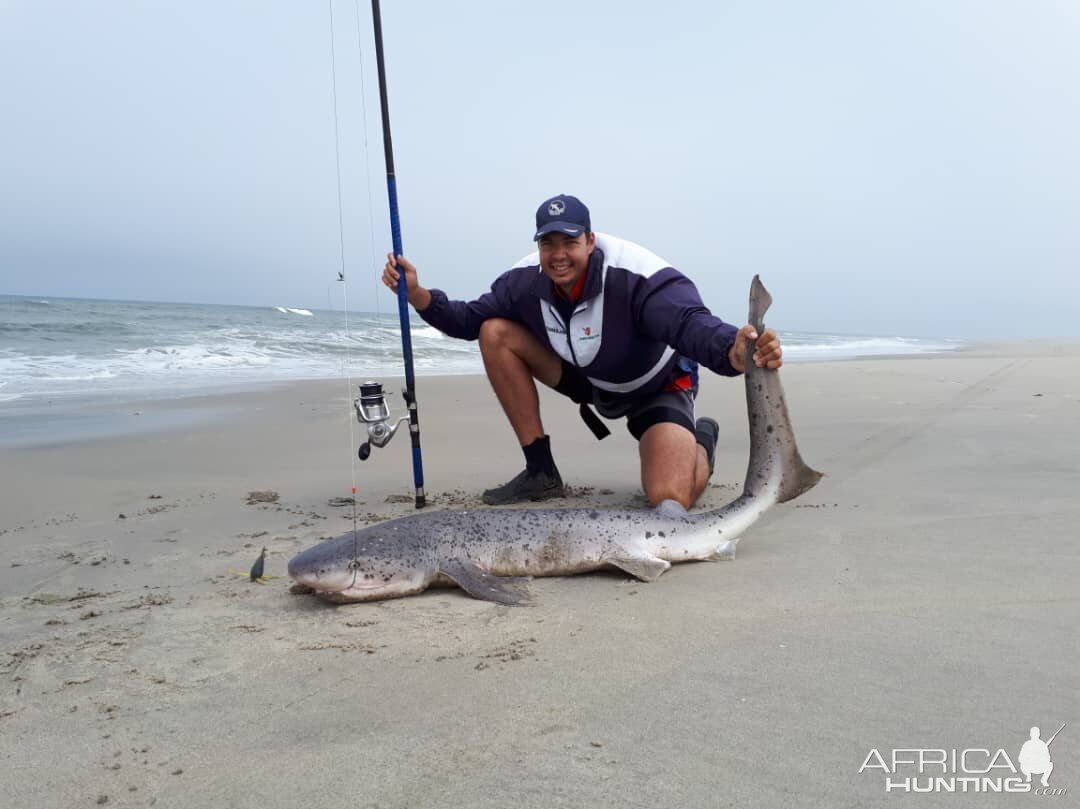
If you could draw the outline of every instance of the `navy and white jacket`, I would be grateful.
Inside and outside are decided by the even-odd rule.
[[[491,290],[473,302],[451,301],[443,291],[432,288],[430,305],[419,314],[427,323],[450,336],[470,340],[477,339],[483,321],[497,317],[519,322],[566,361],[580,368],[597,389],[619,396],[647,396],[663,388],[679,372],[674,369],[681,355],[725,376],[737,376],[728,355],[738,329],[710,314],[693,282],[655,254],[629,241],[596,232],[596,245],[590,256],[585,289],[576,303],[557,296],[553,283],[541,272],[538,252],[531,253],[494,281]]]

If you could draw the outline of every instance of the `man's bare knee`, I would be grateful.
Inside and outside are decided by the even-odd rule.
[[[480,351],[486,363],[505,356],[504,352],[508,352],[525,364],[530,374],[551,388],[558,383],[561,373],[561,359],[551,350],[545,346],[522,324],[503,318],[492,318],[485,321],[481,326],[479,334]]]
[[[502,318],[490,318],[481,324],[478,340],[481,350],[508,347],[509,337],[515,328],[520,329],[521,327],[509,320]]]

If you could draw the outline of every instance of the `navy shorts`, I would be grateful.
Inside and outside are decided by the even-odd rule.
[[[601,416],[610,419],[627,418],[627,430],[638,440],[652,426],[659,423],[672,423],[681,425],[691,432],[695,433],[695,417],[694,402],[697,391],[696,381],[689,389],[663,390],[638,399],[610,393],[596,388],[578,368],[564,361],[560,383],[555,389],[576,402],[593,405]]]

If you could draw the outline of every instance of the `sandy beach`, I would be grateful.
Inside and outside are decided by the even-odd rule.
[[[1029,805],[1033,795],[887,793],[881,770],[858,771],[872,749],[1004,749],[1014,761],[1032,726],[1065,729],[1052,745],[1054,806],[1072,805],[1080,788],[1080,596],[1080,344],[1031,342],[926,357],[790,364],[781,372],[802,455],[828,477],[801,498],[773,509],[743,538],[734,562],[678,564],[650,585],[616,572],[532,581],[533,606],[508,609],[444,588],[396,601],[338,606],[290,592],[285,568],[292,554],[354,525],[348,498],[355,468],[358,525],[412,512],[412,474],[405,436],[355,465],[346,382],[332,379],[174,402],[137,402],[120,415],[134,421],[168,410],[167,427],[0,449],[0,788],[9,807],[501,807],[828,807]],[[427,491],[432,508],[476,507],[481,490],[519,472],[522,457],[484,377],[456,376],[418,380]],[[643,507],[634,442],[619,423],[604,442],[596,443],[569,402],[544,391],[544,421],[570,494],[562,506]],[[722,421],[716,473],[700,508],[718,508],[740,492],[748,451],[743,382],[709,377],[697,409]],[[264,545],[272,581],[262,586],[230,572],[247,570]]]

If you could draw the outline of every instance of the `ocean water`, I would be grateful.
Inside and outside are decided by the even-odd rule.
[[[184,396],[224,386],[247,386],[286,380],[340,377],[351,369],[352,376],[386,376],[403,374],[397,309],[380,315],[307,310],[297,308],[183,304],[0,296],[0,403],[32,398],[107,394],[149,398]],[[473,373],[481,368],[475,344],[450,339],[417,319],[411,326],[416,373]]]
[[[86,397],[119,399],[179,398],[216,389],[310,378],[378,378],[403,374],[399,328],[396,310],[379,314],[310,310],[285,307],[258,307],[0,296],[0,417],[36,403]],[[962,343],[885,335],[839,335],[781,331],[786,361],[801,361],[950,351]],[[416,376],[482,373],[482,364],[476,343],[450,339],[413,316],[411,329]]]

